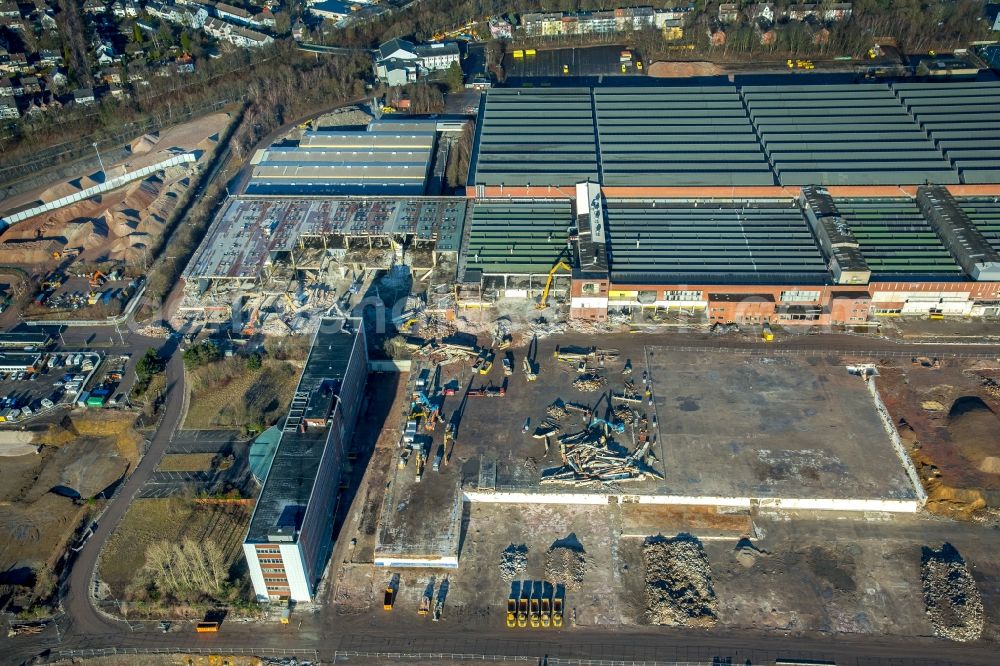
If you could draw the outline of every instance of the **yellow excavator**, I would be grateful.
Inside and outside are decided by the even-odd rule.
[[[571,273],[572,269],[571,266],[561,260],[560,260],[555,263],[550,271],[540,300],[536,307],[538,309],[543,309],[547,307],[547,300],[554,278],[556,271],[561,269]]]

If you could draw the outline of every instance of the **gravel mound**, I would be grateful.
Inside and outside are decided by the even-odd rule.
[[[545,564],[546,578],[551,581],[564,584],[568,590],[578,589],[584,578],[587,568],[587,560],[584,551],[566,546],[555,546],[546,551]]]
[[[527,565],[527,557],[528,549],[526,545],[519,545],[511,544],[501,552],[500,575],[502,580],[510,582],[525,572]]]
[[[937,636],[963,642],[978,640],[982,633],[984,620],[982,599],[967,564],[957,550],[949,543],[944,543],[938,551],[925,547],[923,551],[921,577],[926,612]]]
[[[672,539],[656,538],[648,540],[643,549],[643,557],[645,568],[645,591],[647,606],[647,618],[651,624],[661,625],[700,627],[714,626],[717,621],[718,604],[711,581],[711,568],[701,543],[696,539],[686,536],[680,536]]]

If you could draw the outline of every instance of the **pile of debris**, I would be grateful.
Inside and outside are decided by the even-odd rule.
[[[606,377],[594,374],[583,374],[571,383],[575,389],[582,392],[595,392],[601,390],[607,383]]]
[[[539,339],[563,333],[566,329],[566,324],[560,323],[550,323],[540,318],[530,324],[529,331],[530,334],[539,338]]]
[[[568,415],[564,404],[560,401],[556,401],[546,409],[546,413],[549,418],[556,420],[560,420]]]
[[[634,409],[625,405],[616,405],[613,410],[613,415],[615,420],[626,425],[631,425],[637,422],[639,415]]]
[[[664,478],[646,462],[651,441],[648,437],[642,439],[637,450],[630,454],[609,447],[608,436],[597,427],[588,427],[585,431],[559,436],[559,447],[562,466],[543,470],[540,483],[556,483],[578,485],[594,482],[611,482],[635,480],[643,480],[648,476],[659,478]]]
[[[996,399],[1000,400],[1000,382],[990,377],[984,377],[982,381],[982,388],[987,394]]]
[[[732,333],[739,333],[741,328],[735,323],[725,323],[715,322],[710,329],[713,335],[724,335]]]
[[[502,551],[500,565],[500,575],[502,580],[510,582],[519,577],[525,572],[527,565],[527,559],[528,547],[525,545],[520,545],[510,544],[507,548]]]
[[[949,543],[945,543],[938,551],[925,547],[923,551],[921,577],[926,612],[936,635],[956,641],[974,641],[979,639],[982,633],[984,620],[982,599],[967,564],[957,550]]]
[[[545,570],[547,580],[564,583],[567,590],[579,589],[587,570],[587,559],[582,549],[563,545],[551,547],[546,553],[545,560]]]
[[[700,541],[690,536],[679,536],[672,539],[657,537],[648,539],[643,549],[643,559],[645,567],[645,589],[647,618],[651,624],[692,627],[709,627],[717,624],[718,602],[712,585],[710,564]]]
[[[139,335],[146,337],[159,338],[167,338],[170,333],[169,329],[160,324],[149,324],[144,326],[137,331]]]

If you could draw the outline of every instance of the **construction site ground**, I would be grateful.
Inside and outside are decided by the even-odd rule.
[[[950,359],[936,361],[930,358],[917,358],[885,361],[879,367],[878,386],[887,408],[895,421],[928,493],[928,509],[948,516],[964,518],[991,513],[995,516],[1000,508],[1000,419],[996,416],[1000,408],[1000,366],[994,359],[981,361]]]
[[[27,593],[36,580],[54,565],[59,556],[74,538],[74,534],[92,509],[85,500],[112,489],[136,458],[134,435],[127,430],[131,417],[113,414],[86,414],[73,421],[69,419],[45,432],[36,433],[34,444],[46,444],[36,453],[2,458],[2,473],[0,477],[0,531],[5,537],[0,544],[0,602],[5,604],[13,597]]]
[[[718,600],[718,626],[776,631],[918,636],[932,635],[933,630],[925,614],[920,575],[922,547],[952,543],[969,563],[988,618],[982,638],[996,640],[1000,635],[1000,564],[994,556],[994,547],[981,526],[938,520],[924,515],[767,512],[753,517],[754,540],[742,541],[735,530],[722,534],[715,509],[689,508],[681,520],[669,520],[669,529],[650,525],[638,530],[631,515],[636,505],[579,506],[471,504],[458,569],[384,569],[362,564],[343,564],[342,577],[349,570],[351,594],[341,612],[370,613],[372,623],[408,631],[431,619],[416,612],[433,579],[433,598],[437,600],[446,579],[443,620],[458,631],[463,626],[504,626],[506,602],[513,586],[500,576],[501,552],[511,545],[527,547],[527,567],[514,581],[515,591],[524,580],[545,581],[545,552],[557,542],[579,543],[586,557],[586,571],[579,589],[565,591],[566,631],[584,630],[587,625],[632,625],[648,623],[645,612],[643,546],[647,537],[689,534],[701,541],[711,565],[711,585]],[[384,588],[396,573],[400,576],[395,608],[389,613],[381,608]],[[510,632],[556,631],[525,628]],[[557,586],[565,581],[547,580]]]
[[[504,377],[499,351],[489,375],[476,374],[469,362],[459,361],[440,366],[439,386],[457,386],[457,395],[443,397],[443,419],[457,421],[456,442],[440,472],[426,471],[425,482],[415,485],[413,464],[397,472],[394,486],[398,520],[409,523],[406,512],[418,512],[424,503],[437,509],[453,495],[458,484],[476,489],[482,459],[496,460],[496,489],[535,492],[604,492],[739,497],[848,498],[912,499],[914,494],[862,380],[847,373],[845,359],[815,355],[763,357],[740,354],[670,351],[646,345],[650,337],[629,335],[599,336],[562,335],[539,340],[535,361],[539,367],[537,381],[527,382],[521,366],[527,348],[512,349],[513,376]],[[542,471],[561,464],[556,436],[551,436],[548,454],[543,441],[531,436],[546,417],[546,407],[559,400],[595,408],[597,417],[608,418],[608,393],[622,391],[627,378],[641,391],[643,371],[652,379],[653,407],[645,400],[631,406],[651,419],[657,417],[651,467],[665,479],[624,480],[609,484],[540,484]],[[572,386],[579,375],[575,364],[555,360],[555,347],[594,346],[618,351],[618,358],[607,358],[602,368],[593,360],[590,371],[608,379],[598,391],[582,392]],[[584,429],[590,415],[570,412],[561,421],[562,435]],[[463,397],[467,388],[507,385],[505,397]],[[628,426],[614,440],[628,451],[637,449],[635,428]],[[440,424],[432,435],[428,458],[432,461],[444,436]],[[627,361],[633,366],[631,376],[621,374]]]

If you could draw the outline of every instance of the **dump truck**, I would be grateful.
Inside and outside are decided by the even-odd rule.
[[[430,610],[431,602],[431,598],[429,594],[424,594],[421,599],[418,609],[418,615],[423,616],[428,614]]]
[[[524,629],[528,623],[528,591],[524,586],[518,604],[517,626]]]
[[[515,628],[517,621],[516,617],[517,615],[517,600],[513,597],[509,597],[507,603],[506,626],[509,628]]]
[[[290,623],[290,615],[291,611],[290,608],[284,608],[281,613],[280,618],[280,624],[286,625]]]
[[[533,596],[530,600],[530,624],[532,628],[539,628],[540,624],[540,600]]]
[[[546,597],[541,600],[541,626],[544,628],[549,628],[551,621],[551,607],[550,600]]]
[[[774,337],[773,331],[768,323],[764,323],[762,330],[762,337],[763,341],[768,342],[773,341]]]
[[[536,49],[526,49],[524,54],[527,56],[535,56],[537,52]]]
[[[495,354],[491,351],[489,351],[484,354],[483,360],[478,369],[479,375],[487,375],[492,370]]]
[[[197,633],[216,633],[219,631],[220,625],[218,622],[210,621],[201,621],[197,623],[195,628]]]
[[[506,376],[512,376],[513,372],[513,366],[510,358],[505,357],[502,359],[504,374]]]
[[[552,626],[555,628],[559,628],[563,626],[563,599],[558,597],[553,600],[552,621]]]
[[[524,51],[522,50],[517,50],[513,51],[513,58],[518,59],[522,59],[524,56]]]
[[[530,362],[526,356],[523,360],[522,365],[526,380],[529,381],[535,381],[537,378],[537,374],[534,370]]]
[[[386,611],[390,611],[393,609],[395,600],[395,588],[390,584],[386,586],[384,594],[383,609]]]

